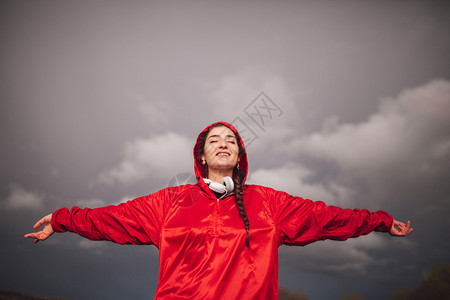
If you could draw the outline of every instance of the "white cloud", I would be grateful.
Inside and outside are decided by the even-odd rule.
[[[369,117],[367,121],[357,124],[341,124],[334,118],[327,121],[322,132],[309,135],[288,144],[283,150],[290,153],[294,149],[315,157],[336,163],[344,171],[355,176],[362,176],[375,182],[389,178],[386,174],[398,174],[404,176],[419,176],[442,167],[444,161],[450,157],[450,82],[441,80],[432,82],[417,88],[406,90],[394,98],[383,100],[378,112]]]
[[[83,249],[89,250],[94,253],[97,254],[103,254],[104,251],[107,250],[108,246],[108,244],[104,242],[94,241],[93,241],[86,239],[80,239],[78,243],[79,247]]]
[[[367,251],[382,250],[388,246],[388,241],[380,234],[370,234],[353,239],[349,239],[344,242],[336,241],[330,241],[318,242],[302,247],[280,247],[280,261],[287,261],[294,266],[298,264],[302,269],[307,270],[324,273],[345,274],[364,274],[370,265],[376,263],[380,263]]]
[[[128,196],[124,196],[119,199],[112,202],[113,203],[108,203],[108,205],[118,205],[135,199],[142,196],[143,195],[132,195],[134,196],[126,195]]]
[[[8,210],[28,209],[35,210],[42,208],[43,204],[43,196],[35,192],[29,191],[17,184],[10,184],[10,195],[5,199],[3,199],[2,207]]]
[[[111,184],[115,183],[130,184],[138,182],[148,178],[167,178],[179,173],[187,170],[191,170],[193,165],[193,158],[192,154],[193,144],[192,140],[173,132],[169,132],[147,139],[140,138],[128,143],[125,147],[125,152],[123,160],[116,166],[100,175],[100,181],[104,183]]]
[[[330,205],[350,206],[352,204],[348,200],[352,198],[352,191],[345,187],[334,183],[327,186],[320,184],[307,183],[306,181],[311,174],[311,172],[304,167],[290,163],[275,169],[258,169],[251,173],[249,180],[250,185],[252,183],[270,187],[275,189],[284,191],[292,195],[311,199],[317,201],[323,201]]]

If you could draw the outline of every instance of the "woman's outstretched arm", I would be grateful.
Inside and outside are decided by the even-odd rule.
[[[111,205],[92,209],[88,208],[80,208],[75,206],[70,209],[66,208],[61,208],[39,220],[34,226],[34,230],[44,225],[43,230],[25,235],[26,238],[34,238],[36,243],[46,239],[51,236],[54,232],[72,232],[91,240],[105,240],[121,244],[134,244],[138,245],[149,244],[159,245],[160,237],[165,214],[172,202],[170,199],[180,193],[177,188],[166,188],[155,193],[116,205]]]
[[[32,228],[37,229],[44,225],[43,229],[37,232],[29,233],[24,236],[26,238],[34,238],[34,243],[45,240],[49,237],[55,232],[52,227],[51,222],[52,218],[52,214],[48,214],[37,222]]]

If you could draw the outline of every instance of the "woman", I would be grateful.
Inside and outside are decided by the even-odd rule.
[[[107,240],[122,244],[154,244],[160,251],[160,264],[159,281],[155,299],[179,298],[194,299],[278,299],[278,248],[281,244],[302,246],[323,239],[344,240],[377,231],[388,232],[394,236],[406,236],[412,231],[409,220],[406,224],[396,221],[385,211],[352,210],[335,207],[289,195],[283,192],[256,185],[244,185],[247,174],[247,155],[241,139],[236,129],[228,123],[220,122],[209,126],[199,134],[194,150],[197,184],[166,188],[155,193],[119,205],[94,209],[62,208],[36,222],[35,229],[45,225],[42,231],[26,234],[26,238],[34,238],[36,242],[46,239],[55,232],[71,231],[92,240]]]

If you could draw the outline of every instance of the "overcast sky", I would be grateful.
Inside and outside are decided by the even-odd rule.
[[[36,245],[22,237],[40,217],[61,207],[81,206],[96,207],[117,203],[154,192],[167,186],[173,177],[193,172],[192,148],[197,135],[206,125],[219,120],[234,122],[247,134],[249,161],[249,183],[265,185],[300,196],[344,207],[387,211],[400,221],[411,220],[415,231],[405,239],[377,233],[344,242],[325,241],[302,247],[280,247],[280,285],[303,291],[313,299],[336,299],[348,293],[360,293],[367,299],[384,299],[403,286],[416,286],[433,265],[450,262],[449,222],[450,136],[450,1],[143,1],[0,1],[0,130],[2,140],[0,178],[0,288],[38,295],[49,295],[78,299],[150,299],[156,290],[158,275],[158,252],[154,246],[121,246],[106,242],[92,242],[71,234],[56,234],[47,241]]]

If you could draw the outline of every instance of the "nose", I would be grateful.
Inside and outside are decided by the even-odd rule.
[[[220,139],[219,142],[219,148],[222,149],[226,149],[227,147],[227,145],[224,139]]]

